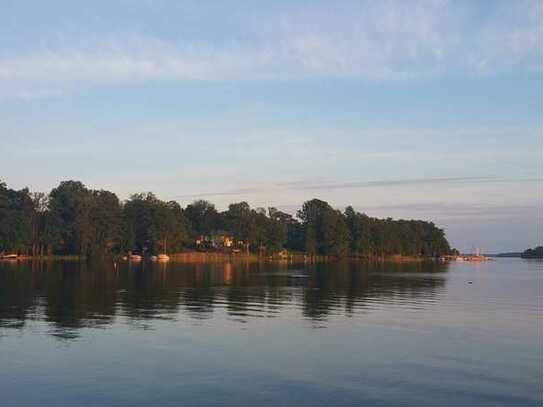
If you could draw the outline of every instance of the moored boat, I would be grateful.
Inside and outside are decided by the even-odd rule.
[[[166,254],[160,254],[157,256],[158,260],[158,261],[165,262],[169,261],[170,259],[170,257]]]
[[[19,256],[16,254],[2,254],[4,255],[0,255],[0,259],[5,260],[16,260]]]
[[[133,261],[135,262],[140,261],[142,260],[142,256],[140,255],[135,254],[131,254],[129,257],[129,261]]]

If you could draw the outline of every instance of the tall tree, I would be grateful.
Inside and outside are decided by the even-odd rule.
[[[333,209],[327,202],[316,199],[314,199],[304,203],[301,210],[298,212],[298,216],[301,220],[304,227],[306,246],[306,251],[311,254],[316,254],[340,256],[344,256],[347,254],[349,245],[349,233],[345,221],[341,212]]]
[[[102,190],[98,191],[92,191],[90,199],[90,208],[89,217],[91,240],[88,247],[89,254],[109,254],[118,251],[121,242],[122,218],[122,211],[119,199],[114,193],[107,191]]]
[[[59,224],[61,231],[61,251],[66,254],[85,254],[89,251],[92,240],[92,227],[90,218],[91,204],[91,193],[80,181],[62,181],[60,185],[52,190],[50,194],[49,207],[52,215]]]
[[[236,241],[243,241],[245,246],[246,251],[249,251],[249,247],[256,237],[256,225],[253,214],[248,203],[245,202],[236,203],[230,204],[228,210],[225,214],[225,220],[228,230],[233,234]]]
[[[287,244],[288,234],[288,225],[291,220],[292,222],[292,216],[280,211],[272,207],[268,209],[268,218],[266,230],[265,232],[268,248],[271,253],[279,252]]]
[[[205,200],[197,200],[190,204],[185,208],[184,215],[187,220],[194,235],[197,236],[203,235],[205,236],[209,235],[213,232],[222,228],[220,216],[213,204]]]
[[[128,251],[159,253],[164,253],[174,250],[180,250],[188,240],[188,223],[181,208],[178,203],[161,201],[152,194],[135,194],[124,204],[124,234],[122,247]]]

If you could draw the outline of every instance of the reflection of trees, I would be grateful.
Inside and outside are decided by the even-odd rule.
[[[362,309],[371,301],[418,299],[434,297],[445,284],[445,280],[441,274],[447,270],[447,265],[432,263],[405,263],[401,264],[389,263],[366,264],[365,263],[345,263],[313,265],[307,283],[307,288],[303,294],[303,310],[306,317],[319,319],[324,317],[332,311],[338,312],[344,309],[346,314],[352,314],[358,309]]]
[[[116,287],[113,274],[101,266],[92,268],[84,263],[72,262],[61,263],[41,262],[23,263],[9,267],[2,266],[0,274],[0,325],[7,325],[23,327],[26,321],[37,317],[52,323],[53,333],[60,336],[72,337],[77,335],[77,330],[83,327],[106,325],[110,324],[113,318],[116,299]]]
[[[135,320],[159,318],[170,318],[178,311],[178,295],[174,288],[175,288],[177,280],[175,273],[169,273],[166,264],[145,264],[130,265],[124,265],[119,272],[119,278],[120,290],[118,302],[122,314],[131,320]]]
[[[19,267],[17,263],[5,263],[0,266],[0,327],[15,327],[22,328],[25,324],[26,320],[31,318],[31,315],[35,313],[36,303],[39,297],[35,292],[30,272],[20,272]]]
[[[120,265],[116,270],[110,262],[85,263],[71,262],[61,263],[42,263],[0,264],[0,327],[25,327],[25,321],[37,318],[51,323],[53,334],[66,338],[77,336],[79,329],[86,327],[107,326],[118,316],[136,324],[152,324],[152,320],[176,318],[179,313],[195,319],[211,318],[216,310],[222,310],[235,320],[244,321],[253,317],[270,317],[279,315],[283,307],[301,306],[303,317],[314,319],[332,318],[337,314],[352,315],[374,301],[428,301],[435,297],[446,283],[442,273],[448,266],[430,263],[396,264],[381,264],[341,263],[294,266],[285,264],[235,263],[150,264]]]
[[[45,294],[46,300],[44,304],[46,319],[57,327],[55,331],[59,336],[68,335],[76,335],[78,329],[84,327],[93,327],[110,324],[113,320],[115,312],[116,292],[116,279],[110,268],[103,264],[89,265],[83,263],[71,262],[65,264],[61,270],[48,272],[45,276],[42,272],[41,277],[45,279]]]

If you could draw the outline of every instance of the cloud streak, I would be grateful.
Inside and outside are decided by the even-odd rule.
[[[409,186],[457,185],[489,184],[506,183],[543,183],[543,177],[521,178],[485,177],[443,177],[441,178],[420,178],[365,181],[349,182],[327,183],[321,183],[309,181],[301,181],[282,183],[260,187],[249,187],[215,192],[211,191],[173,196],[168,199],[176,199],[199,198],[227,196],[240,196],[263,193],[273,191],[329,191],[347,189],[382,188],[389,188]]]
[[[316,184],[304,182],[298,182],[287,184],[290,188],[300,190],[326,190],[345,189],[360,188],[383,187],[410,186],[444,184],[458,184],[491,182],[495,182],[497,179],[490,177],[446,177],[442,178],[430,178],[408,179],[385,180],[354,182],[338,183],[318,183]]]

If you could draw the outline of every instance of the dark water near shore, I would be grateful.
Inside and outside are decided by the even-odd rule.
[[[331,264],[306,267],[248,264],[159,264],[131,267],[125,265],[114,271],[111,264],[47,263],[0,263],[0,392],[3,406],[284,406],[355,406],[366,405],[389,406],[543,406],[543,262],[514,259],[501,259],[483,264],[420,265],[367,265]]]

